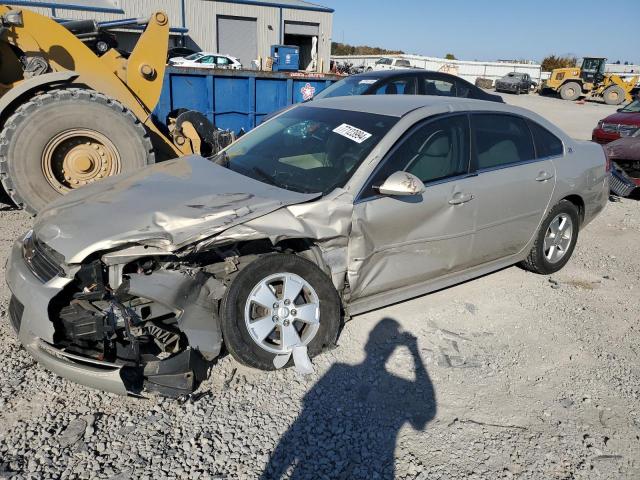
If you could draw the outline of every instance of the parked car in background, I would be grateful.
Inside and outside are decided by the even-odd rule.
[[[397,58],[382,58],[375,62],[374,67],[368,67],[367,71],[377,71],[392,70],[412,68],[409,60]]]
[[[500,103],[504,102],[500,96],[488,93],[459,77],[450,74],[417,69],[388,71],[372,71],[350,76],[335,83],[316,95],[315,99],[360,95],[387,95],[391,94],[404,95],[426,95],[467,98],[492,101]]]
[[[199,52],[185,57],[177,57],[169,60],[169,65],[177,67],[217,68],[230,69],[234,69],[238,70],[243,68],[243,66],[237,58],[229,55],[224,55],[215,53]]]
[[[599,121],[592,133],[592,140],[599,143],[604,144],[608,143],[623,137],[628,137],[632,136],[638,132],[640,128],[640,97],[637,98],[623,107],[617,110],[617,112]]]
[[[334,346],[342,323],[341,310],[354,315],[463,282],[515,264],[545,276],[561,270],[570,259],[581,229],[599,214],[608,202],[608,177],[603,149],[594,143],[575,140],[533,112],[500,103],[447,97],[365,95],[320,100],[298,105],[248,133],[211,160],[193,156],[162,163],[74,190],[39,213],[34,228],[15,243],[4,274],[12,294],[8,315],[21,343],[35,359],[59,375],[96,388],[134,396],[147,389],[176,397],[191,392],[208,374],[223,345],[238,362],[268,371],[294,363],[300,368],[309,366],[308,358]]]
[[[537,82],[532,80],[528,73],[512,72],[495,81],[495,88],[496,92],[517,93],[515,94],[528,93],[537,86]]]
[[[173,47],[168,50],[167,61],[179,58],[183,59],[194,54],[199,53],[195,50],[189,48],[183,47]]]

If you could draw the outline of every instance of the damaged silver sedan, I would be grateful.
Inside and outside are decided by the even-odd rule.
[[[9,315],[23,345],[48,369],[85,385],[123,394],[140,394],[146,390],[174,397],[194,391],[224,347],[240,363],[266,370],[292,365],[308,371],[309,358],[334,345],[343,318],[446,287],[517,263],[541,275],[557,271],[568,262],[581,229],[605,207],[609,190],[605,159],[601,146],[573,140],[542,118],[526,110],[497,103],[441,97],[363,96],[316,101],[289,109],[240,139],[213,159],[193,157],[158,164],[125,176],[115,177],[71,193],[41,213],[32,231],[15,243],[5,274],[12,293]]]

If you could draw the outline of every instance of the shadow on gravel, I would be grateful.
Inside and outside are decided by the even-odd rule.
[[[416,429],[423,430],[436,414],[436,402],[434,389],[420,355],[416,337],[400,330],[400,325],[395,319],[385,318],[378,323],[370,335],[365,349],[367,356],[363,363],[356,365],[336,364],[319,380],[303,399],[303,410],[290,428],[281,438],[261,478],[270,480],[284,477],[297,480],[325,478],[340,479],[395,479],[394,455],[398,433],[406,422]],[[385,364],[397,348],[405,346],[410,352],[415,368],[411,376],[416,380],[406,380],[387,371]]]
[[[0,186],[0,211],[6,211],[15,210],[16,208],[14,204],[2,186]]]

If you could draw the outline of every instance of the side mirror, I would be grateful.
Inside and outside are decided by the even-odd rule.
[[[389,176],[382,186],[378,187],[378,191],[383,195],[400,196],[409,196],[420,195],[425,191],[425,187],[423,183],[419,178],[412,174],[407,172],[398,171]]]

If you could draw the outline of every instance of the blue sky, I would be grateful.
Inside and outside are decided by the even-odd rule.
[[[640,0],[597,1],[587,0],[580,2],[537,0],[492,0],[484,1],[462,0],[315,0],[318,3],[335,9],[333,37],[334,41],[360,45],[364,44],[431,56],[442,56],[451,52],[458,58],[470,60],[487,60],[519,58],[539,60],[552,53],[560,54],[571,53],[577,56],[605,56],[612,62],[619,60],[640,63]]]

